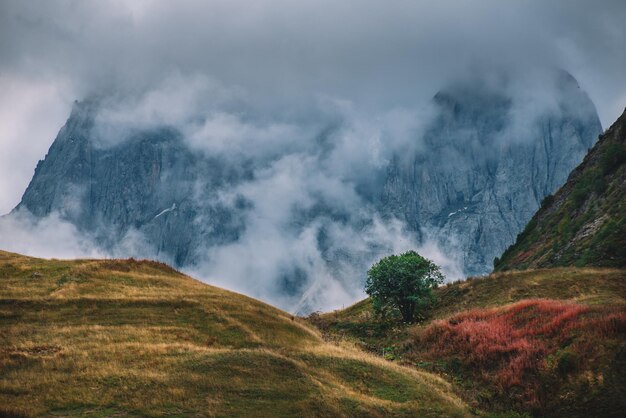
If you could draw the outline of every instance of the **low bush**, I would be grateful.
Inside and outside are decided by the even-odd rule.
[[[626,335],[626,313],[623,309],[585,306],[570,302],[540,299],[522,301],[504,308],[482,309],[467,311],[444,320],[435,321],[429,326],[415,331],[409,344],[414,357],[421,360],[455,358],[461,361],[462,369],[473,377],[493,385],[502,393],[513,391],[520,394],[521,401],[527,405],[536,406],[541,402],[541,373],[570,373],[595,348],[590,342]],[[547,358],[555,358],[555,353],[565,349],[556,361],[549,362]]]

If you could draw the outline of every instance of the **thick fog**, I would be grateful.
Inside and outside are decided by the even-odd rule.
[[[626,100],[626,5],[621,1],[435,1],[231,1],[143,1],[128,2],[0,1],[0,107],[0,213],[7,213],[18,203],[38,160],[42,159],[75,101],[96,96],[102,105],[97,115],[94,142],[108,148],[128,139],[136,131],[159,126],[175,126],[191,149],[236,164],[251,160],[255,176],[219,191],[226,206],[243,197],[254,208],[245,212],[246,230],[236,243],[206,249],[206,255],[191,272],[206,280],[298,310],[298,297],[277,296],[278,278],[302,268],[308,278],[305,294],[324,294],[315,306],[328,309],[357,299],[362,293],[352,280],[337,280],[337,275],[358,275],[350,263],[339,264],[340,271],[329,271],[316,239],[322,230],[331,244],[326,252],[338,256],[347,249],[368,264],[380,254],[413,248],[440,263],[450,279],[463,275],[453,247],[441,249],[429,237],[418,243],[399,221],[379,219],[364,197],[394,154],[410,155],[421,150],[420,135],[432,116],[430,100],[442,86],[472,80],[516,98],[508,140],[522,141],[529,137],[528,122],[554,106],[554,69],[563,69],[574,75],[596,105],[605,128],[622,112]],[[0,221],[0,248],[46,257],[153,255],[149,241],[131,231],[114,253],[107,253],[56,214],[41,221],[24,214]],[[348,217],[340,222],[322,217],[294,227],[300,213],[315,210],[320,205]]]

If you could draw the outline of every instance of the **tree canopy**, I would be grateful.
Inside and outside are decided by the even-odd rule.
[[[437,265],[414,251],[408,251],[400,255],[393,255],[383,258],[373,265],[368,272],[365,291],[371,298],[374,310],[380,314],[385,314],[393,310],[399,311],[404,322],[413,322],[416,311],[424,308],[432,303],[433,299],[432,289],[436,287],[443,282],[444,277]]]

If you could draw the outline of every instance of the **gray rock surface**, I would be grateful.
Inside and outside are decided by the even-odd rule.
[[[467,274],[482,274],[491,270],[493,259],[512,243],[540,205],[542,199],[557,190],[595,142],[602,129],[594,105],[569,74],[561,73],[557,82],[555,105],[536,117],[531,117],[515,107],[515,99],[481,86],[455,86],[440,92],[434,98],[437,116],[424,136],[423,150],[417,155],[396,158],[389,168],[382,196],[382,211],[402,219],[417,233],[434,237],[444,249],[460,258]],[[515,118],[524,126],[516,128]]]
[[[55,211],[84,231],[92,233],[102,248],[111,248],[125,243],[132,246],[132,231],[140,232],[142,241],[138,246],[151,246],[150,251],[143,251],[179,266],[191,264],[206,241],[216,245],[236,239],[240,230],[244,227],[236,212],[222,205],[215,194],[224,183],[245,175],[245,170],[239,167],[227,167],[215,159],[201,157],[188,149],[177,131],[165,128],[138,133],[128,140],[109,148],[99,148],[92,139],[93,115],[97,104],[88,101],[76,104],[66,124],[59,133],[44,160],[38,163],[33,178],[16,210],[26,209],[36,216],[43,217]]]

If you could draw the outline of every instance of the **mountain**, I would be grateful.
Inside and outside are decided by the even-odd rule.
[[[101,139],[98,117],[104,105],[96,98],[76,103],[68,120],[57,136],[12,215],[29,212],[39,219],[56,213],[105,250],[115,254],[157,258],[182,268],[204,267],[229,254],[229,265],[202,275],[228,278],[237,263],[240,288],[250,288],[247,282],[254,274],[265,289],[256,296],[283,295],[282,307],[303,312],[327,306],[339,292],[356,297],[367,269],[379,256],[391,252],[400,235],[377,221],[393,225],[394,218],[402,221],[411,242],[436,243],[458,268],[456,275],[484,273],[527,223],[543,198],[556,190],[592,145],[601,129],[594,105],[569,74],[560,72],[550,82],[551,100],[523,96],[519,91],[474,80],[454,84],[440,91],[433,99],[434,115],[423,134],[415,134],[411,148],[395,152],[384,169],[362,170],[364,178],[334,178],[325,164],[334,146],[331,127],[324,130],[310,155],[286,150],[270,162],[253,157],[230,160],[191,147],[183,131],[170,125],[133,129],[127,137]],[[310,161],[324,175],[306,174],[309,189],[298,199],[302,184],[290,185],[291,171]],[[260,214],[260,205],[268,206],[263,196],[287,183],[290,193],[276,193],[271,208]],[[272,237],[271,244],[259,249],[259,241]],[[276,183],[267,180],[268,173],[277,177]],[[284,247],[273,251],[279,240]]]
[[[0,392],[0,416],[15,417],[46,416],[304,416],[433,416],[470,417],[468,406],[452,393],[450,385],[436,376],[390,363],[345,345],[340,346],[323,340],[318,332],[300,319],[251,298],[200,283],[159,262],[128,260],[43,260],[0,251]]]
[[[582,159],[602,130],[594,106],[571,75],[560,72],[556,81],[555,106],[532,118],[516,107],[518,97],[505,94],[480,82],[452,86],[433,97],[438,114],[423,138],[422,152],[408,158],[396,158],[389,169],[382,200],[383,210],[405,221],[417,234],[434,236],[443,250],[461,257],[465,273],[470,275],[487,273],[494,257],[500,255],[534,214],[543,198],[553,192],[564,183],[569,173]]]
[[[602,135],[597,143],[589,152],[582,163],[572,172],[564,186],[545,199],[541,207],[518,237],[514,245],[510,246],[494,264],[495,270],[499,271],[513,269],[539,268],[559,266],[589,266],[626,267],[626,110],[611,127]]]
[[[136,131],[129,139],[117,145],[107,146],[98,143],[94,129],[95,117],[99,107],[98,100],[90,100],[76,104],[68,120],[55,139],[44,160],[38,163],[33,178],[16,210],[26,209],[37,217],[44,217],[55,211],[82,231],[91,233],[102,247],[109,248],[118,245],[133,230],[139,231],[157,254],[179,266],[188,265],[199,256],[198,251],[207,243],[217,245],[235,240],[243,226],[237,211],[220,204],[216,193],[226,184],[243,175],[244,169],[225,165],[216,158],[205,158],[189,150],[178,131],[167,127]]]

